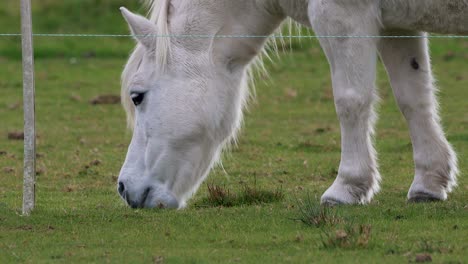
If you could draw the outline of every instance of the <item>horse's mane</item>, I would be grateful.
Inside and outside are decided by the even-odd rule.
[[[270,38],[262,51],[251,63],[247,68],[245,77],[241,83],[241,90],[246,91],[247,95],[243,101],[243,107],[246,107],[249,98],[254,97],[255,93],[254,85],[255,75],[260,74],[268,76],[264,63],[265,59],[272,61],[271,54],[278,55],[278,42],[284,44],[284,38]],[[131,55],[124,69],[122,76],[121,101],[127,116],[127,125],[132,130],[134,126],[134,105],[128,92],[129,87],[132,76],[138,69],[138,67],[144,55],[144,47],[140,44],[138,44]],[[169,35],[168,20],[168,15],[169,5],[171,0],[141,0],[149,9],[149,18],[156,26],[158,35]],[[171,40],[167,37],[159,37],[154,39],[157,42],[155,54],[157,67],[156,71],[161,73],[165,71],[170,51],[170,46]],[[288,20],[288,29],[290,34],[295,29],[299,28],[299,25]],[[281,34],[281,29],[276,33]],[[232,139],[235,140],[235,134]],[[280,45],[284,47],[285,45]]]

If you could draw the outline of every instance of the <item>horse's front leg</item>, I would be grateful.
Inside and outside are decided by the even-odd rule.
[[[323,204],[347,204],[368,203],[379,189],[380,176],[377,168],[376,155],[372,142],[373,125],[376,116],[373,109],[373,105],[377,98],[375,84],[377,54],[376,47],[376,39],[368,38],[332,38],[322,38],[320,42],[328,58],[331,68],[335,104],[341,127],[341,161],[337,177],[332,185],[323,195],[321,199]],[[309,14],[313,28],[317,35],[335,36],[378,35],[378,21],[372,7],[372,1],[310,0]]]
[[[397,102],[409,125],[414,152],[415,172],[415,177],[408,194],[408,199],[415,202],[437,200],[445,200],[448,193],[456,183],[457,165],[455,153],[445,137],[441,126],[437,108],[436,89],[433,83],[427,40],[423,38],[412,39],[383,39],[379,45],[380,54],[389,74],[392,86]],[[396,34],[423,35],[418,32],[393,32]]]

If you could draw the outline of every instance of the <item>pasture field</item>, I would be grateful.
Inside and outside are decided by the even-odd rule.
[[[339,126],[334,109],[328,65],[316,39],[293,43],[294,52],[281,52],[275,63],[267,63],[271,78],[259,77],[256,99],[250,105],[238,146],[225,155],[223,167],[214,170],[186,209],[177,211],[127,209],[116,193],[116,181],[131,135],[126,129],[124,112],[119,104],[91,104],[98,96],[119,94],[119,76],[128,54],[134,45],[131,39],[94,39],[36,38],[36,75],[38,146],[37,207],[30,218],[21,216],[22,190],[22,141],[13,139],[22,131],[22,88],[20,39],[0,37],[0,263],[104,263],[269,263],[393,263],[431,261],[438,263],[467,263],[468,257],[468,40],[440,39],[432,40],[433,61],[440,91],[441,114],[448,138],[458,153],[460,168],[459,185],[446,202],[423,204],[408,204],[405,198],[413,176],[412,150],[407,127],[396,105],[383,68],[379,67],[380,117],[377,127],[376,143],[382,177],[382,190],[368,206],[346,206],[325,210],[316,207],[317,200],[335,178],[340,156]],[[143,10],[137,1],[109,0],[34,1],[35,32],[112,33],[127,33],[127,28],[117,8],[124,4],[135,10]],[[0,32],[19,32],[18,0],[0,4]]]

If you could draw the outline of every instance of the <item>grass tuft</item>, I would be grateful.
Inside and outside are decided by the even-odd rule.
[[[371,238],[371,225],[361,224],[354,224],[338,214],[336,207],[322,206],[318,200],[312,200],[309,194],[304,201],[298,201],[298,206],[300,214],[299,218],[296,219],[309,226],[320,228],[323,233],[321,243],[323,247],[327,249],[338,248],[350,249],[367,248],[368,245]]]
[[[451,247],[446,246],[440,241],[431,241],[426,239],[422,239],[419,243],[418,247],[417,252],[422,253],[441,253],[439,254],[445,253],[449,253],[453,251]]]
[[[284,199],[284,192],[280,189],[273,191],[259,189],[255,183],[253,186],[244,185],[242,189],[238,194],[234,193],[229,189],[225,186],[216,185],[211,183],[207,185],[208,193],[208,197],[204,198],[201,203],[196,206],[201,207],[233,207],[237,206],[259,204],[272,203],[280,201]]]
[[[322,236],[322,244],[323,248],[330,249],[339,248],[348,249],[352,249],[367,248],[371,237],[372,226],[363,224],[355,225],[348,223],[341,229],[337,229],[326,232],[324,236]]]
[[[275,191],[271,191],[258,189],[256,184],[252,187],[245,185],[244,184],[243,192],[242,192],[240,197],[244,204],[254,204],[271,203],[280,201],[284,199],[284,194],[282,190],[280,189],[276,189]]]
[[[235,199],[235,195],[232,194],[229,189],[228,190],[225,186],[221,186],[213,184],[208,184],[207,189],[208,187],[208,198],[205,200],[211,204],[215,206],[221,206],[228,207],[233,206],[233,200]]]
[[[309,226],[318,227],[334,226],[341,223],[346,222],[343,218],[339,216],[335,208],[330,207],[326,206],[322,206],[319,201],[312,200],[309,195],[305,201],[298,201],[298,205],[300,216],[294,220],[299,220],[303,223]]]

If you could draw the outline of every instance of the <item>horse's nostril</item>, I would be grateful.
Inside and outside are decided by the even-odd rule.
[[[118,191],[120,195],[124,195],[123,194],[125,190],[125,187],[123,183],[121,182],[119,182]]]

